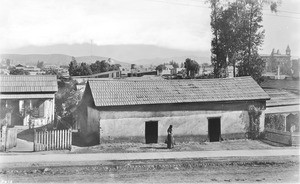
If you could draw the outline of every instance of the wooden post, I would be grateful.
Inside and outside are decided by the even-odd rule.
[[[33,143],[33,150],[35,153],[36,149],[36,129],[34,129],[33,132],[34,132],[33,137],[34,138]]]
[[[2,141],[2,145],[0,146],[2,146],[2,150],[5,151],[6,151],[6,135],[7,137],[6,131],[7,127],[5,126],[3,126],[2,129],[2,138],[1,136]]]
[[[60,134],[60,130],[58,130],[58,140],[57,144],[58,142],[57,147],[59,151],[60,149],[60,143],[61,139]]]
[[[62,135],[63,131],[64,130],[60,130],[60,141],[59,145],[60,143],[59,147],[61,151],[62,149],[62,144],[63,142],[62,137],[63,133]]]
[[[49,131],[51,132],[50,135],[50,142],[51,146],[50,144],[50,150],[53,150],[53,146],[54,138],[53,130]]]
[[[46,137],[45,150],[48,151],[48,131],[45,131]]]
[[[43,131],[39,132],[41,133],[41,149],[43,152],[44,148],[44,132]]]
[[[49,134],[49,149],[47,150],[51,150],[51,149],[52,143],[51,145],[52,139],[52,131],[50,129]]]
[[[57,150],[56,149],[57,142],[56,144],[57,140],[57,130],[55,130],[54,133],[54,146],[53,144],[54,148],[53,150]]]
[[[66,133],[64,128],[63,133],[63,149],[65,149],[65,141],[66,141],[65,137],[65,133]]]
[[[71,152],[72,146],[72,130],[70,128],[69,133],[69,139],[70,137],[69,141],[70,139],[69,145],[69,149]]]

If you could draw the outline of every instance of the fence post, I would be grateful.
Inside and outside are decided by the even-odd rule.
[[[53,144],[54,150],[56,150],[57,140],[57,131],[58,130],[54,131],[54,146]]]
[[[65,149],[65,129],[61,131],[63,132],[62,135],[63,139],[62,140],[62,149]]]
[[[3,150],[6,151],[7,142],[6,144],[7,140],[7,126],[6,125],[2,127],[2,142]]]
[[[62,130],[59,130],[59,148],[61,151],[62,139]]]
[[[46,149],[48,152],[49,148],[49,131],[46,131]]]
[[[72,129],[69,129],[69,149],[71,152],[72,146]]]
[[[33,150],[35,153],[36,149],[36,129],[34,129],[33,132],[33,140],[34,138],[33,143]]]

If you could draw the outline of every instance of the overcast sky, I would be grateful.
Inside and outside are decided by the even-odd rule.
[[[210,21],[210,10],[203,0],[0,0],[1,5],[0,10],[0,52],[5,54],[5,50],[18,48],[30,45],[43,46],[55,44],[64,44],[87,43],[93,40],[93,43],[98,45],[125,44],[149,44],[163,47],[197,51],[200,50],[209,53],[211,36]],[[272,48],[279,49],[283,52],[289,43],[293,55],[300,56],[300,11],[299,9],[300,1],[296,0],[282,0],[281,11],[277,15],[273,14],[268,10],[264,10],[264,28],[266,32],[265,42],[260,53],[270,53]]]

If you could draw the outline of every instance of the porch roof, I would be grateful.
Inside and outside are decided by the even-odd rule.
[[[51,99],[55,97],[55,94],[0,94],[0,99],[6,99],[4,100],[13,99]]]
[[[58,89],[56,76],[54,75],[5,75],[0,77],[0,93],[28,93],[35,92],[33,93],[42,92],[48,92],[55,93]]]

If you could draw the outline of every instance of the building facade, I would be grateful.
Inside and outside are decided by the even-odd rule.
[[[264,113],[266,101],[270,98],[251,77],[240,77],[236,78],[213,79],[201,80],[171,80],[133,81],[125,80],[97,81],[88,81],[82,100],[77,110],[77,120],[80,124],[80,129],[81,135],[89,140],[96,139],[99,143],[114,142],[130,142],[153,143],[164,142],[167,134],[166,132],[169,125],[173,125],[174,132],[176,141],[180,142],[191,141],[219,141],[225,139],[230,139],[245,138],[247,130],[249,126],[249,119],[248,112],[249,106],[253,105],[262,110],[262,114],[260,118],[261,123],[260,127],[262,131],[264,127]]]
[[[58,89],[56,76],[36,75],[37,76],[21,75],[8,75],[4,76],[1,76],[0,87],[0,98],[1,110],[11,112],[11,121],[9,124],[13,126],[26,126],[30,125],[39,126],[45,125],[52,122],[54,120],[54,116],[55,94]]]

